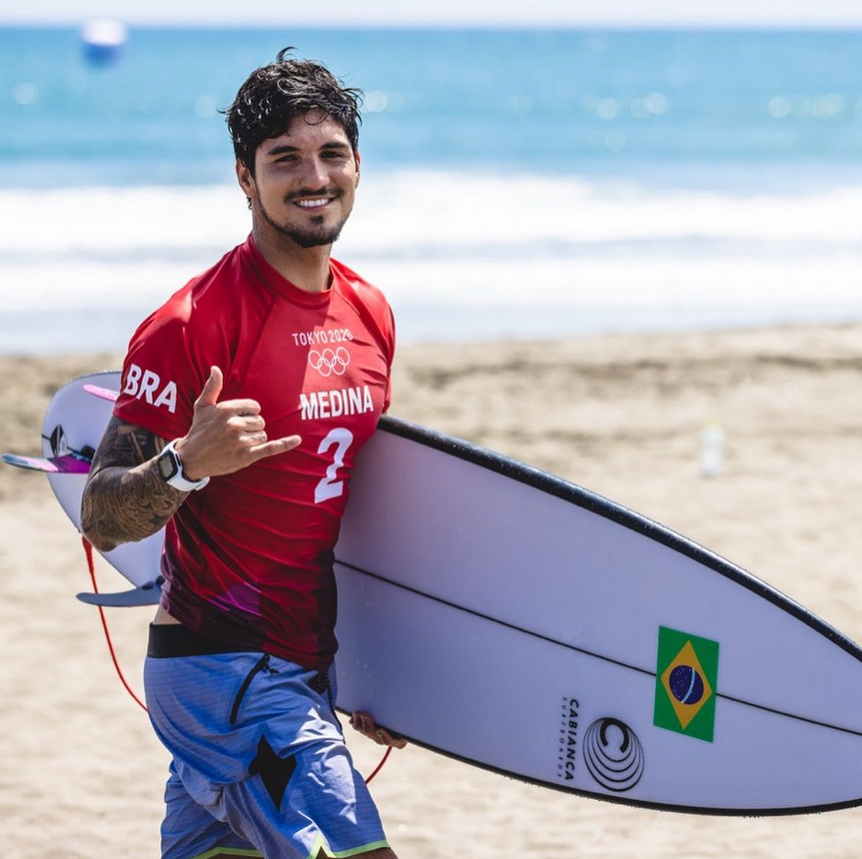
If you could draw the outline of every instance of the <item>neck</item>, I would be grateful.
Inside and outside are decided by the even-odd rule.
[[[331,245],[308,248],[301,248],[281,234],[267,228],[256,219],[251,230],[257,248],[266,261],[284,277],[300,289],[309,292],[323,292],[330,287],[330,273],[329,266]]]

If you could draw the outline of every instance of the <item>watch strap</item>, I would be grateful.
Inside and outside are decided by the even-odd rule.
[[[170,477],[166,478],[167,484],[181,491],[186,492],[196,491],[201,489],[208,484],[210,478],[206,477],[196,481],[190,480],[184,475],[182,461],[176,449],[176,445],[177,439],[173,439],[160,453],[159,458],[166,457],[170,457],[175,465],[175,473]]]

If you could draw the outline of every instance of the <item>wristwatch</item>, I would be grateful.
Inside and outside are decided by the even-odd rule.
[[[183,492],[189,492],[202,489],[209,482],[210,478],[205,477],[197,481],[190,480],[184,476],[182,461],[175,449],[176,439],[168,444],[159,455],[157,461],[157,466],[160,474],[167,484]]]

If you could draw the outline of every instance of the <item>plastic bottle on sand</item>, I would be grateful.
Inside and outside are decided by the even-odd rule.
[[[722,470],[724,463],[724,447],[725,435],[722,425],[716,420],[712,420],[703,426],[700,437],[700,472],[701,476],[710,478],[718,476]]]

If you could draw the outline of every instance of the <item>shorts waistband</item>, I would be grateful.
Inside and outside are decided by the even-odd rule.
[[[147,657],[158,658],[168,658],[207,655],[225,653],[236,653],[247,652],[262,653],[262,650],[236,646],[228,642],[218,641],[191,630],[180,624],[150,624],[147,652]]]

